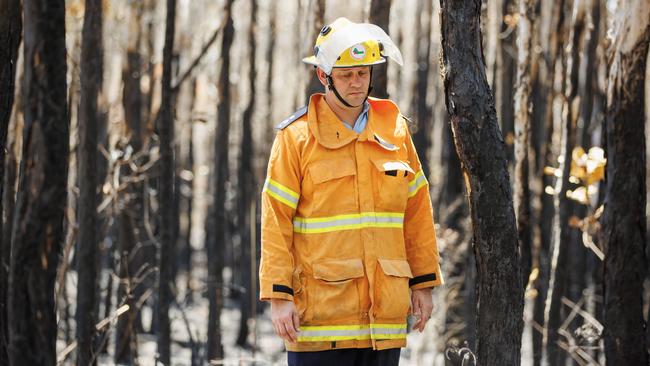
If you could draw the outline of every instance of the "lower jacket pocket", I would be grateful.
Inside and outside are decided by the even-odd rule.
[[[343,259],[341,260],[330,260],[320,261],[313,264],[313,277],[308,286],[310,309],[313,312],[311,318],[314,320],[333,320],[357,317],[359,313],[359,305],[358,278],[364,277],[363,262],[359,259]]]
[[[305,313],[308,306],[307,300],[307,296],[304,283],[305,283],[304,274],[301,266],[299,266],[293,271],[292,285],[294,292],[294,302],[296,306],[297,311],[301,320],[309,320],[304,318]]]
[[[376,317],[382,319],[406,318],[410,307],[410,294],[408,280],[413,277],[408,261],[399,259],[378,259],[379,264],[377,268],[374,303],[374,312]]]

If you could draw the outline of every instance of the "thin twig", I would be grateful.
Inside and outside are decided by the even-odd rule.
[[[203,57],[207,52],[214,42],[216,41],[219,34],[223,28],[224,23],[223,20],[214,32],[210,39],[206,43],[199,54],[190,65],[188,69],[184,72],[177,82],[172,88],[172,93],[176,93],[182,84],[189,76],[193,70],[200,62]]]
[[[129,304],[124,304],[119,308],[110,316],[102,320],[95,325],[96,330],[98,331],[102,330],[105,326],[126,312],[129,308]],[[78,345],[76,339],[63,349],[57,356],[57,365],[63,362],[71,352],[75,350]]]
[[[577,312],[580,315],[586,320],[594,326],[595,326],[600,334],[602,334],[604,328],[602,324],[590,314],[582,309],[578,309]],[[563,296],[562,301],[565,305],[574,308],[578,306],[570,300],[564,297]]]

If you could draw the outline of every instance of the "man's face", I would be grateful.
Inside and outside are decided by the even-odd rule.
[[[371,66],[359,66],[361,67],[339,68],[333,68],[331,75],[335,87],[340,95],[350,104],[355,106],[361,104],[366,98],[370,82],[370,70]]]

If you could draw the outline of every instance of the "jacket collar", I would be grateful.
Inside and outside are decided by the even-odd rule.
[[[311,132],[319,144],[330,149],[337,149],[344,146],[357,139],[361,141],[371,141],[383,149],[391,151],[397,150],[403,145],[406,134],[406,124],[396,105],[391,100],[368,98],[370,106],[366,128],[360,135],[345,127],[326,102],[323,94],[313,94],[310,98],[308,113],[308,125]]]
[[[313,94],[310,98],[308,113],[308,125],[310,130],[318,142],[325,147],[331,149],[337,149],[355,140],[358,136],[354,131],[347,129],[334,113],[326,102],[323,94]]]

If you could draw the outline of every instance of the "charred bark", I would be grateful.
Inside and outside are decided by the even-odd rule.
[[[2,338],[0,340],[3,344],[0,356],[0,364],[9,364],[9,356],[8,352],[9,340],[9,332],[7,315],[8,309],[8,281],[10,261],[10,255],[12,231],[12,227],[14,214],[17,171],[17,162],[14,149],[15,149],[13,140],[8,148],[8,152],[5,158],[6,171],[4,176],[3,203],[3,207],[5,220],[2,229],[2,250],[5,254],[3,266],[4,273],[5,289],[2,295],[3,304],[6,304],[2,310],[1,328]]]
[[[645,2],[622,2],[617,16],[619,23],[609,70],[606,123],[607,146],[606,193],[602,232],[605,250],[604,277],[604,288],[605,354],[608,365],[647,365],[649,360],[644,340],[646,324],[643,313],[643,283],[647,272],[645,254],[646,239],[645,150],[644,122],[644,104],[645,66],[650,40],[650,5]]]
[[[221,51],[221,68],[217,87],[220,95],[217,107],[217,127],[215,147],[214,185],[213,193],[214,197],[210,216],[214,230],[214,235],[207,244],[208,256],[208,287],[209,305],[207,355],[209,360],[223,359],[223,348],[221,342],[220,317],[223,300],[223,282],[222,278],[223,260],[221,256],[225,249],[227,236],[228,218],[225,205],[226,193],[226,183],[228,179],[228,147],[230,120],[230,87],[229,83],[230,63],[229,55],[234,36],[234,29],[232,17],[232,0],[228,0],[226,4],[226,22],[223,35]]]
[[[480,18],[481,1],[451,1],[441,0],[442,38],[446,103],[450,116],[456,147],[466,178],[470,210],[472,220],[478,281],[477,286],[477,354],[479,362],[484,365],[519,365],[521,360],[520,350],[523,325],[523,293],[521,283],[516,224],[507,166],[506,149],[499,129],[493,98],[486,79],[484,61],[481,45]]]
[[[81,72],[80,77],[81,88],[78,129],[80,143],[78,157],[78,172],[80,196],[78,210],[79,226],[77,248],[77,259],[78,283],[76,321],[78,352],[77,357],[77,365],[91,365],[95,353],[94,346],[95,325],[97,321],[96,306],[97,290],[98,243],[97,222],[98,181],[97,170],[98,119],[99,115],[97,102],[102,83],[103,65],[102,61],[103,55],[102,2],[98,0],[86,0],[82,38]]]
[[[275,48],[275,37],[269,37],[269,44],[265,55],[265,59],[268,60],[267,73],[267,78],[265,81],[265,85],[264,89],[267,96],[268,100],[273,101],[273,64],[274,66],[273,52]],[[276,2],[270,2],[268,12],[269,32],[271,34],[275,34],[276,30]],[[275,134],[269,127],[264,134],[264,150],[269,151],[274,139]],[[272,120],[273,109],[269,102],[266,112],[267,114],[267,119]]]
[[[9,295],[10,365],[56,365],[56,342],[55,281],[57,267],[62,250],[64,209],[66,204],[69,145],[69,131],[66,95],[65,6],[63,0],[52,1],[24,0],[25,119],[20,177],[13,228],[11,265],[9,277]]]
[[[138,329],[142,328],[138,310],[133,305],[136,299],[142,295],[144,286],[134,286],[132,278],[145,265],[155,266],[155,252],[148,247],[138,248],[137,244],[142,242],[143,236],[138,234],[144,231],[143,222],[143,184],[139,182],[129,182],[127,188],[120,193],[120,205],[116,207],[118,230],[117,242],[119,263],[118,304],[124,302],[130,305],[127,313],[118,318],[115,335],[115,363],[129,363],[133,358],[131,350],[132,337]],[[142,95],[140,87],[141,77],[141,57],[139,52],[140,36],[140,28],[142,13],[142,4],[131,3],[130,7],[128,48],[126,54],[126,64],[122,72],[122,77],[124,86],[122,100],[129,144],[133,153],[130,157],[137,166],[143,163],[136,158],[142,148]],[[125,164],[121,168],[120,176],[128,176],[134,173],[129,165]]]
[[[565,53],[562,64],[564,88],[561,123],[562,133],[562,146],[560,163],[558,169],[561,173],[561,177],[557,179],[554,199],[555,215],[553,221],[549,287],[546,300],[545,315],[545,344],[547,361],[553,364],[562,364],[567,359],[567,353],[561,350],[560,344],[559,331],[565,317],[561,298],[566,295],[569,283],[569,252],[573,239],[574,229],[569,226],[569,219],[574,213],[575,205],[573,201],[567,197],[567,192],[573,187],[570,178],[572,154],[576,141],[577,111],[573,103],[577,95],[578,61],[579,41],[584,23],[584,11],[580,0],[576,0],[565,5],[571,10],[572,17],[566,19],[564,30],[568,35],[569,44],[565,49]]]
[[[7,145],[7,136],[15,92],[15,79],[18,55],[18,50],[21,38],[22,26],[21,0],[0,0],[0,13],[4,14],[0,19],[0,214],[4,203],[2,189],[4,185],[5,165],[5,153]],[[5,245],[2,236],[5,230],[0,230],[0,364],[8,364],[8,340],[7,313],[8,271],[10,259],[10,247]],[[11,227],[11,222],[7,220],[4,224],[0,221],[0,225]]]
[[[313,39],[315,40],[318,36],[322,27],[325,26],[324,21],[325,8],[326,8],[325,0],[317,0],[313,3],[315,3],[314,21],[313,28]],[[320,82],[315,72],[310,72],[311,77],[308,85],[306,93],[307,97],[315,93],[322,92],[323,90],[323,86]]]
[[[384,30],[388,34],[390,34],[389,29],[389,24],[391,0],[371,0],[370,5],[370,9],[369,22],[378,26]],[[374,97],[386,99],[389,97],[387,87],[387,71],[388,63],[374,67],[373,68],[373,73],[371,83],[373,88],[372,93]]]
[[[416,110],[417,115],[416,122],[417,128],[413,136],[413,141],[420,158],[422,168],[428,180],[430,176],[429,151],[431,144],[431,133],[432,127],[431,112],[427,104],[429,65],[431,42],[431,18],[432,6],[431,1],[419,2],[418,15],[424,18],[419,21],[417,26],[418,54],[417,81],[415,84],[414,102],[415,106],[412,110]]]
[[[530,122],[531,116],[530,102],[531,88],[531,42],[535,12],[536,0],[519,0],[519,17],[517,33],[517,56],[516,90],[514,103],[515,121],[514,129],[515,133],[515,146],[514,153],[515,159],[514,206],[517,218],[517,225],[521,259],[521,271],[522,285],[525,289],[531,271],[532,259],[531,196],[529,181]]]
[[[517,68],[516,59],[515,29],[517,25],[514,15],[517,11],[517,0],[502,0],[502,7],[501,11],[503,18],[500,31],[503,38],[499,41],[499,49],[497,55],[497,64],[495,89],[494,93],[498,110],[498,117],[500,124],[502,136],[505,136],[507,156],[510,167],[514,161],[514,151],[513,147],[514,125],[514,110],[513,106],[516,72]]]
[[[533,321],[536,326],[532,336],[533,350],[533,365],[538,366],[542,364],[543,343],[544,339],[543,329],[545,313],[545,305],[548,289],[550,274],[551,233],[555,210],[553,200],[553,196],[545,192],[545,187],[552,186],[554,177],[544,174],[545,167],[554,165],[558,159],[552,148],[554,131],[552,106],[556,93],[553,86],[555,65],[557,60],[557,53],[563,44],[562,31],[565,1],[561,0],[559,4],[553,4],[549,2],[540,2],[540,9],[541,16],[538,22],[539,26],[536,30],[543,53],[540,55],[533,93],[533,126],[531,133],[533,150],[535,155],[535,173],[537,189],[535,199],[538,203],[538,208],[534,213],[537,220],[539,229],[536,238],[538,242],[535,252],[535,259],[539,273],[538,277],[534,284],[537,294],[535,298],[533,313]]]
[[[136,316],[134,289],[136,285],[133,280],[135,270],[131,268],[131,256],[133,245],[135,239],[131,215],[133,214],[123,207],[117,215],[116,223],[118,232],[117,234],[119,266],[119,280],[117,292],[117,300],[116,309],[126,303],[130,308],[120,317],[115,330],[115,345],[114,358],[116,364],[132,364],[137,360],[136,339],[136,334],[134,330],[134,324]]]
[[[257,74],[255,51],[256,49],[255,28],[257,12],[257,0],[251,0],[251,15],[249,33],[249,60],[250,58],[249,81],[250,98],[243,115],[243,121],[242,140],[240,146],[240,161],[238,174],[239,190],[237,213],[237,221],[240,239],[241,277],[242,281],[241,286],[245,290],[241,297],[241,313],[237,345],[246,347],[249,330],[248,320],[253,313],[251,307],[256,297],[252,297],[253,291],[251,271],[253,264],[251,260],[251,237],[251,225],[250,214],[251,200],[254,199],[253,193],[254,177],[252,163],[253,150],[252,131],[252,120],[256,97],[255,82]]]
[[[179,193],[182,199],[179,214],[181,213],[184,217],[182,234],[180,240],[180,248],[178,256],[178,267],[186,272],[186,283],[187,295],[185,300],[187,304],[193,303],[192,284],[192,260],[193,250],[191,242],[194,187],[195,178],[197,173],[195,168],[194,159],[194,117],[192,116],[196,104],[197,88],[197,81],[194,77],[190,83],[189,101],[188,105],[190,114],[189,124],[184,127],[187,131],[184,144],[186,145],[185,152],[182,156],[182,169],[190,174],[180,176],[181,182]]]
[[[176,0],[167,0],[167,13],[166,18],[165,41],[163,51],[162,94],[159,129],[160,145],[160,170],[159,183],[160,243],[158,293],[157,334],[158,332],[157,347],[160,361],[165,365],[170,365],[171,331],[170,327],[169,308],[173,300],[172,290],[173,286],[172,267],[174,263],[173,258],[174,243],[173,238],[173,229],[174,221],[173,202],[169,199],[174,193],[174,125],[171,84],[172,68],[172,59],[175,29]]]

